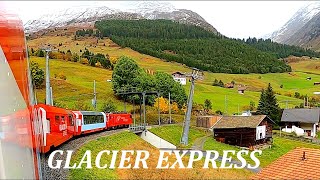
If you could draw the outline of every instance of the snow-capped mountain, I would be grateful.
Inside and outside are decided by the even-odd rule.
[[[288,22],[278,30],[272,33],[268,38],[270,38],[274,41],[281,43],[283,43],[293,45],[299,45],[303,46],[306,42],[305,41],[311,40],[309,39],[302,39],[305,38],[297,35],[301,34],[308,34],[307,30],[311,30],[312,29],[307,29],[304,27],[309,25],[311,21],[313,21],[315,17],[319,15],[320,11],[320,2],[314,2],[298,10]],[[313,22],[319,24],[320,24],[320,22]]]
[[[124,8],[124,11],[136,13],[140,14],[144,16],[146,14],[150,14],[156,11],[169,13],[177,10],[173,5],[167,2],[146,1],[145,1],[139,2],[130,2],[127,7],[128,8]]]
[[[181,9],[177,9],[171,4],[167,2],[159,2],[146,1],[142,2],[130,2],[125,8],[117,9],[110,8],[106,6],[86,7],[81,6],[77,7],[68,8],[55,13],[51,14],[44,15],[38,19],[28,21],[24,26],[27,33],[37,32],[37,31],[50,28],[68,26],[74,26],[86,24],[93,24],[95,21],[105,19],[125,19],[129,20],[136,19],[167,19],[186,24],[190,24],[200,26],[206,29],[217,33],[217,31],[214,27],[204,20],[201,16],[194,12],[189,10]]]

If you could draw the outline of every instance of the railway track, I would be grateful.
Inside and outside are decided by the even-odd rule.
[[[57,150],[61,150],[65,152],[67,151],[65,150],[71,150],[75,151],[85,144],[86,143],[92,140],[94,140],[100,137],[112,135],[127,130],[125,127],[124,129],[120,129],[107,131],[99,132],[84,136],[82,136],[74,138],[60,146],[55,149]],[[67,179],[68,175],[68,169],[58,168],[60,169],[52,169],[48,167],[48,160],[50,153],[49,151],[49,153],[41,155],[41,163],[42,175],[43,179],[49,180],[54,179],[54,180],[59,179]],[[67,153],[62,154],[64,155],[56,154],[54,158],[53,165],[57,165],[55,160],[61,160],[66,159],[66,155]],[[65,161],[63,161],[61,167],[64,167],[65,163]]]

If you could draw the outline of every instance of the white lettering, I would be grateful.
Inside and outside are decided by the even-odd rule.
[[[121,168],[126,169],[131,168],[131,164],[129,162],[130,162],[130,157],[126,157],[127,153],[130,153],[132,156],[134,153],[134,151],[132,150],[122,150],[122,153],[120,161],[119,168]],[[127,165],[129,166],[124,166],[124,165],[126,161],[130,164]]]
[[[139,168],[140,161],[142,164],[143,168],[146,168],[144,169],[148,168],[146,161],[149,157],[149,152],[144,150],[137,150],[137,154],[135,164],[133,168]],[[142,153],[146,154],[144,156],[144,158],[141,158]]]
[[[56,150],[52,152],[49,157],[48,162],[48,166],[53,169],[59,169],[61,166],[61,164],[63,160],[56,160],[57,164],[56,162],[56,166],[53,166],[53,162],[51,161],[53,161],[53,157],[54,157],[56,153],[58,153],[62,155],[63,155],[63,151],[61,150]]]
[[[155,168],[160,169],[165,169],[169,168],[168,160],[168,156],[164,157],[164,154],[167,153],[169,154],[167,155],[171,155],[172,153],[172,151],[170,150],[160,150],[160,151],[157,167]],[[162,165],[163,161],[167,163],[164,167]]]
[[[89,150],[87,150],[81,160],[78,166],[77,167],[77,168],[81,168],[82,164],[85,163],[87,164],[86,168],[88,169],[92,169],[91,158],[91,151]]]

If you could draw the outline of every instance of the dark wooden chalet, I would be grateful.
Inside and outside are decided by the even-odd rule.
[[[265,143],[272,140],[272,127],[274,123],[268,116],[264,115],[255,115],[253,116],[225,116],[220,119],[213,127],[214,138],[218,141],[226,144],[235,145],[243,147],[248,147],[256,145]]]

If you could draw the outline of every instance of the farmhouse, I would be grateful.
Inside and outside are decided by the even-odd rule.
[[[225,86],[227,88],[234,88],[234,84],[232,83],[226,83]]]
[[[316,108],[317,109],[285,109],[283,112],[282,116],[281,121],[285,126],[286,127],[281,130],[289,133],[294,132],[298,135],[300,136],[305,135],[305,136],[314,137],[316,136],[317,129],[319,125],[320,115],[320,109]]]
[[[238,93],[240,94],[244,94],[245,90],[246,90],[246,86],[240,85],[238,87]]]
[[[174,72],[172,75],[173,79],[177,82],[178,82],[182,85],[186,85],[186,75],[180,72]]]
[[[263,169],[258,173],[249,179],[260,179],[258,180],[265,179],[319,179],[319,175],[318,172],[320,168],[320,149],[302,148],[297,148],[290,151]]]
[[[251,116],[223,116],[213,127],[214,138],[218,141],[227,144],[247,147],[265,143],[272,140],[272,126],[274,123],[268,116],[264,115],[255,115]]]

